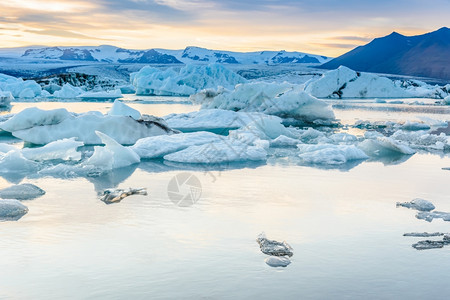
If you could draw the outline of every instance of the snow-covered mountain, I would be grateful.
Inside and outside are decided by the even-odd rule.
[[[330,58],[323,56],[310,54],[299,52],[273,51],[251,52],[234,52],[228,51],[212,50],[196,47],[188,47],[182,50],[151,49],[147,50],[132,50],[104,45],[105,46],[93,47],[86,46],[80,47],[45,47],[21,48],[17,52],[17,56],[26,59],[52,60],[63,61],[101,62],[120,63],[137,63],[160,64],[189,64],[193,63],[200,64],[220,63],[227,64],[244,64],[269,65],[292,64],[320,64],[328,62]],[[0,57],[2,56],[2,52],[0,48]]]

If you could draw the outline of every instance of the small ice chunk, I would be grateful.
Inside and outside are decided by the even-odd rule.
[[[14,98],[10,91],[1,91],[0,89],[0,107],[5,107],[10,105],[10,102],[14,100]]]
[[[361,160],[369,158],[364,152],[353,145],[345,145],[323,144],[314,145],[304,144],[300,144],[296,147],[298,147],[301,153],[298,155],[304,162],[314,164],[333,165],[337,165],[346,163],[353,160]]]
[[[52,96],[52,97],[61,98],[76,98],[76,97],[84,92],[81,88],[72,86],[71,84],[67,83],[63,85],[61,89],[54,92]]]
[[[45,191],[35,185],[27,183],[24,184],[14,185],[4,189],[0,190],[0,198],[6,199],[29,200],[34,199],[41,196],[45,194]]]
[[[271,256],[267,258],[266,257],[265,262],[266,264],[272,267],[287,267],[291,262],[288,256]]]
[[[414,209],[420,211],[425,211],[427,212],[435,209],[435,206],[429,201],[423,199],[417,198],[409,202],[405,202],[403,203],[397,202],[397,207],[400,206],[405,207],[410,209]]]
[[[124,199],[126,197],[133,195],[147,195],[147,191],[146,188],[140,188],[136,189],[130,188],[128,190],[118,189],[108,189],[104,190],[100,198],[100,200],[106,203],[107,204],[117,203]]]
[[[109,91],[89,92],[85,92],[77,96],[77,98],[83,98],[88,99],[93,98],[112,99],[122,98],[123,96],[120,89],[115,89],[117,90]]]
[[[127,116],[131,117],[136,120],[138,120],[141,118],[141,114],[138,110],[134,109],[129,106],[118,100],[115,100],[113,105],[110,110],[109,109],[108,115],[122,116]]]
[[[273,147],[290,147],[295,146],[301,142],[297,139],[292,138],[284,135],[281,135],[276,138],[270,141],[270,146]]]
[[[362,142],[358,144],[358,148],[362,149],[367,155],[372,156],[382,156],[389,155],[394,153],[398,153],[407,155],[411,155],[417,152],[408,146],[404,144],[389,137],[383,137],[376,137],[372,139],[367,139]]]
[[[286,256],[290,257],[293,256],[293,250],[291,246],[285,241],[281,242],[276,241],[267,239],[267,238],[264,232],[260,234],[259,234],[256,240],[260,246],[261,251],[265,254],[273,256]]]
[[[19,201],[14,199],[2,199],[4,200],[0,200],[0,221],[10,221],[14,220],[14,221],[18,220],[28,212],[28,208]]]

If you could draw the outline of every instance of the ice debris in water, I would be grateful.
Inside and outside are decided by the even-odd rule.
[[[287,267],[291,262],[291,260],[286,256],[271,256],[267,258],[266,257],[265,262],[266,264],[272,267]]]
[[[19,201],[14,199],[2,199],[4,200],[0,200],[0,221],[14,221],[18,220],[28,212],[28,208]]]
[[[276,241],[267,239],[267,238],[264,232],[260,234],[259,234],[256,240],[260,246],[261,251],[265,254],[273,256],[286,256],[290,257],[293,256],[293,250],[291,246],[285,241],[281,242]]]
[[[364,151],[367,155],[376,157],[385,156],[397,153],[408,155],[412,155],[416,152],[408,146],[392,139],[393,138],[381,136],[383,137],[379,137],[369,138],[359,143],[357,147]]]
[[[403,203],[397,202],[397,208],[398,206],[405,207],[410,209],[414,209],[420,211],[428,212],[435,209],[435,206],[429,201],[423,199],[417,198],[409,202],[405,202]]]
[[[146,188],[140,188],[136,189],[130,188],[128,190],[120,189],[108,189],[104,190],[100,198],[100,200],[106,203],[107,204],[117,203],[124,199],[126,197],[133,195],[147,195],[147,191]]]
[[[446,234],[439,232],[430,233],[426,232],[413,232],[411,233],[407,233],[403,234],[403,236],[410,237],[430,237],[443,236]]]
[[[424,250],[433,249],[442,248],[445,246],[450,245],[450,236],[446,235],[445,234],[442,240],[426,240],[420,241],[412,245],[412,247],[418,250]]]
[[[416,217],[417,219],[421,219],[430,222],[434,220],[432,219],[441,219],[444,221],[450,221],[450,213],[446,212],[434,211],[430,212],[426,211],[422,211],[422,212],[417,213]]]
[[[45,194],[45,191],[35,185],[27,183],[24,184],[14,185],[4,189],[0,190],[0,198],[7,199],[25,200],[29,200],[34,199],[41,196]]]

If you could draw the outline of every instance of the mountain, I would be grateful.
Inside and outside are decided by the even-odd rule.
[[[196,47],[190,47],[180,50],[152,49],[146,50],[131,50],[106,45],[97,47],[35,47],[26,49],[20,48],[15,55],[23,59],[32,60],[69,61],[94,62],[127,63],[166,64],[188,64],[192,63],[199,64],[219,63],[226,64],[244,64],[269,65],[292,64],[321,64],[330,60],[329,57],[298,52],[274,51],[250,52],[237,52],[213,50]],[[8,49],[8,57],[11,57],[11,49]],[[4,52],[0,48],[0,58]]]
[[[379,73],[407,75],[445,79],[450,79],[450,28],[444,27],[439,30],[421,35],[413,36],[405,36],[395,32],[387,36],[375,39],[366,45],[358,47],[345,54],[334,59],[322,65],[321,68],[330,69],[334,69],[342,65],[346,66],[354,70]]]

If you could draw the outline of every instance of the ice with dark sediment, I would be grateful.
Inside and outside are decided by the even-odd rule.
[[[28,183],[24,183],[26,184],[20,184],[11,186],[0,190],[0,198],[7,199],[25,200],[29,200],[34,199],[41,196],[45,194],[45,191],[38,187],[38,186]]]
[[[119,189],[108,189],[104,190],[100,198],[100,200],[106,203],[107,204],[117,203],[121,201],[125,198],[132,195],[148,195],[146,188],[136,188],[138,189],[131,188],[127,189],[129,190]]]
[[[403,234],[403,236],[412,237],[429,237],[444,236],[445,234],[446,233],[436,232],[432,233],[424,232],[410,232],[412,233],[407,233]]]
[[[265,233],[260,233],[262,234],[259,234],[256,240],[258,243],[262,252],[265,254],[273,256],[282,256],[280,257],[286,256],[290,257],[293,256],[293,250],[292,248],[286,241],[280,242],[274,240],[270,240],[266,237]]]

